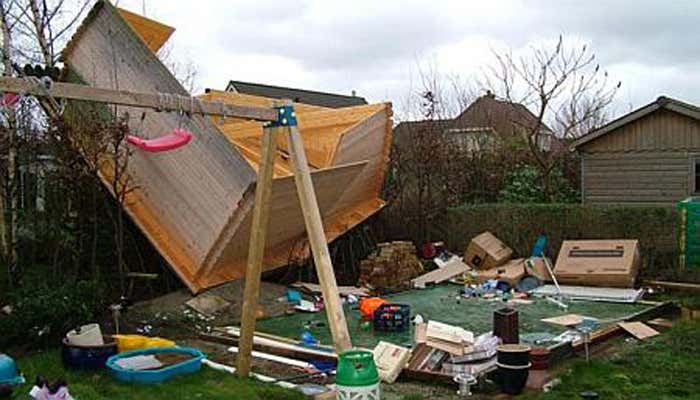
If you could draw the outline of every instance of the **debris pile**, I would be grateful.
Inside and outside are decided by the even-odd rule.
[[[396,291],[410,288],[410,280],[423,273],[424,269],[422,264],[415,253],[415,248],[412,242],[404,241],[396,241],[392,242],[379,244],[377,252],[371,255],[360,263],[360,276],[358,286],[368,286],[374,289]]]

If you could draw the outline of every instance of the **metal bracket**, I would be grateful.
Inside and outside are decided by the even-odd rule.
[[[293,105],[285,105],[283,106],[275,107],[278,117],[277,121],[271,122],[269,126],[275,127],[290,126],[296,126],[297,122],[295,113]]]

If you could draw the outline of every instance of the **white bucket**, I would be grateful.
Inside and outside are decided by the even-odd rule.
[[[336,385],[336,400],[380,400],[381,395],[380,384],[378,383],[368,386],[348,386]]]
[[[67,340],[71,345],[80,346],[100,346],[105,344],[99,324],[94,323],[90,324],[84,325],[77,329],[69,331],[66,335]]]

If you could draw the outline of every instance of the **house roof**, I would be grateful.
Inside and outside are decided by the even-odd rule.
[[[300,89],[276,86],[264,84],[231,80],[227,86],[226,90],[246,94],[279,99],[290,99],[296,102],[315,105],[332,108],[340,108],[368,104],[365,98],[351,95],[344,95]]]
[[[646,116],[660,109],[670,110],[700,121],[700,107],[665,96],[660,96],[655,101],[635,110],[616,119],[601,127],[590,132],[574,141],[569,148],[573,150],[615,130],[623,126]]]
[[[476,128],[491,127],[504,139],[521,134],[523,128],[529,130],[534,129],[538,122],[538,118],[526,107],[522,104],[499,99],[497,99],[493,93],[488,92],[469,105],[460,115],[455,118],[455,128]],[[546,124],[542,124],[544,129],[551,132],[551,130]]]

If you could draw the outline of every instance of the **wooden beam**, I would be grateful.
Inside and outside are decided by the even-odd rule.
[[[230,117],[241,118],[263,121],[276,121],[277,117],[276,111],[272,108],[233,105],[222,102],[203,101],[195,97],[186,96],[170,93],[145,93],[92,87],[85,85],[57,82],[53,82],[48,88],[43,85],[22,78],[0,77],[0,91],[7,92],[29,94],[40,97],[48,97],[87,101],[126,106],[156,109],[166,111],[182,111],[190,113]]]
[[[647,285],[665,288],[668,289],[673,289],[681,291],[693,291],[700,292],[700,284],[696,284],[683,282],[672,282],[666,281],[648,280],[644,282]]]
[[[352,346],[332,264],[312,180],[304,149],[302,138],[297,126],[288,126],[287,134],[290,156],[295,181],[306,229],[324,300],[325,307],[336,351],[339,354],[352,348]]]
[[[256,319],[256,309],[258,304],[260,284],[269,217],[270,202],[276,145],[275,136],[280,127],[265,127],[263,131],[261,160],[255,194],[255,200],[248,253],[241,322],[240,350],[237,357],[237,374],[241,377],[249,377],[251,357]]]

